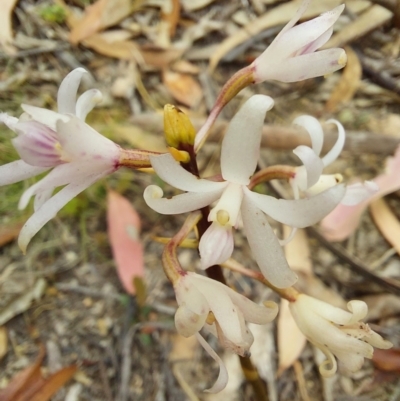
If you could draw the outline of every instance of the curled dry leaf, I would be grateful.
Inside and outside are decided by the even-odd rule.
[[[379,230],[387,241],[394,247],[400,256],[400,223],[397,217],[391,210],[385,201],[381,198],[374,201],[370,204],[370,209],[372,217]]]
[[[332,92],[328,101],[325,107],[328,112],[333,112],[337,110],[338,106],[346,103],[352,99],[357,91],[359,86],[362,75],[362,69],[361,64],[356,53],[349,47],[345,48],[347,56],[347,63],[344,69],[339,82]]]
[[[133,283],[135,277],[143,278],[144,274],[143,247],[139,237],[141,225],[139,215],[128,200],[117,192],[110,190],[108,194],[107,204],[108,208],[107,212],[108,234],[117,269],[117,273],[124,288],[127,292],[133,295],[137,292]]]
[[[181,103],[185,105],[190,107],[194,107],[198,105],[203,97],[203,93],[201,88],[199,84],[191,75],[174,72],[169,70],[165,70],[163,74],[163,82],[166,87],[173,97]]]

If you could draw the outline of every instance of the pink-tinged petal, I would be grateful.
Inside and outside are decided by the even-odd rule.
[[[297,51],[295,54],[296,56],[298,55],[311,53],[315,51],[325,44],[330,38],[331,37],[333,32],[333,28],[331,27],[315,40]]]
[[[269,224],[267,219],[263,212],[254,205],[252,201],[245,195],[241,209],[244,229],[253,255],[263,275],[275,286],[279,288],[286,288],[293,285],[297,280],[296,274],[290,269],[278,240]]]
[[[332,123],[336,125],[338,129],[338,138],[335,144],[331,149],[322,159],[323,162],[325,167],[332,163],[335,159],[336,160],[342,151],[344,146],[345,140],[345,131],[341,123],[336,120],[332,119],[331,119],[326,122],[328,123]]]
[[[161,188],[154,185],[149,185],[144,192],[144,200],[149,207],[161,214],[179,214],[197,210],[209,205],[215,201],[220,197],[222,190],[207,192],[203,192],[199,193],[195,192],[190,192],[174,196],[170,199],[162,198],[163,192]]]
[[[223,178],[228,181],[243,185],[247,185],[256,168],[259,156],[260,145],[262,130],[266,112],[272,108],[274,104],[273,99],[268,96],[260,95],[255,95],[248,99],[245,103],[232,119],[222,142],[221,159],[221,170]]]
[[[191,336],[199,332],[204,325],[206,321],[208,314],[199,315],[194,312],[185,306],[183,305],[177,309],[177,311],[175,314],[175,325],[177,330],[179,334],[186,338]]]
[[[209,267],[217,264],[221,264],[231,257],[234,247],[234,242],[232,228],[230,225],[222,226],[217,222],[213,222],[209,228],[205,232],[203,236],[201,237],[199,245],[199,250],[201,261],[201,269],[205,270]]]
[[[167,153],[159,156],[150,156],[151,163],[158,176],[164,181],[174,187],[184,191],[196,192],[200,193],[221,190],[227,186],[227,182],[217,182],[201,179],[192,174],[187,171],[175,160],[171,154]]]
[[[34,210],[35,212],[46,202],[50,199],[53,193],[54,189],[53,188],[49,188],[51,189],[44,190],[36,194],[34,200]]]
[[[57,135],[61,145],[62,151],[66,154],[73,160],[83,161],[84,160],[99,164],[103,163],[106,167],[113,166],[117,166],[119,158],[120,148],[113,142],[99,133],[83,121],[76,117],[70,115],[66,121],[60,120],[56,123],[57,129]]]
[[[303,185],[298,185],[303,191],[311,187],[318,182],[320,176],[321,176],[324,166],[322,161],[318,155],[312,149],[307,146],[301,145],[292,151],[299,157],[303,164],[306,171],[306,186],[304,189]],[[303,184],[303,182],[299,183]]]
[[[229,378],[227,370],[222,360],[204,339],[198,332],[196,335],[196,337],[199,342],[209,355],[218,363],[219,367],[219,374],[217,380],[211,388],[204,391],[211,393],[217,393],[223,390],[226,386]]]
[[[343,68],[346,63],[347,59],[345,51],[339,48],[333,48],[320,51],[313,53],[298,56],[284,60],[284,62],[277,64],[266,65],[263,72],[264,73],[264,77],[263,81],[268,79],[277,80],[283,82],[294,82],[325,75]]]
[[[103,174],[98,174],[87,177],[83,180],[75,181],[62,189],[39,208],[28,220],[24,225],[21,231],[18,239],[18,243],[23,253],[26,253],[26,249],[31,239],[48,221],[55,217],[58,211],[72,199],[103,176]]]
[[[81,68],[77,68],[72,71],[65,77],[61,83],[59,88],[57,97],[58,109],[59,113],[68,114],[76,114],[76,102],[77,92],[83,75],[87,73],[86,69]]]
[[[375,182],[371,181],[366,181],[363,183],[358,183],[352,184],[347,186],[345,195],[341,202],[342,205],[350,206],[357,205],[367,199],[368,199],[379,191],[379,186]]]
[[[359,224],[359,220],[364,210],[371,202],[399,189],[400,187],[400,145],[396,151],[394,157],[388,159],[386,171],[384,174],[380,175],[372,181],[378,185],[379,190],[361,203],[353,206],[339,205],[327,216],[322,220],[321,228],[325,237],[331,241],[342,241],[352,234]]]
[[[311,45],[313,47],[315,41],[325,43],[328,39],[323,42],[319,40],[322,36],[325,40],[324,33],[329,30],[339,17],[344,8],[344,5],[340,5],[334,9],[320,15],[320,16],[293,27],[280,37],[279,42],[279,56],[285,58],[297,53],[300,50],[304,49],[307,45]]]
[[[303,0],[300,6],[293,17],[292,18],[285,26],[280,32],[274,40],[273,43],[279,41],[280,38],[297,23],[308,7],[310,3],[311,0]]]
[[[18,123],[19,119],[15,117],[11,116],[6,113],[0,113],[0,122],[6,125],[7,127],[15,132],[15,125]]]
[[[99,90],[95,89],[90,89],[82,94],[78,99],[76,103],[76,116],[83,121],[85,121],[87,114],[92,111],[95,106],[101,102],[103,98],[102,94]]]
[[[344,196],[346,189],[344,185],[340,184],[310,198],[295,200],[276,199],[275,197],[254,193],[245,187],[245,198],[247,198],[258,208],[275,220],[293,227],[302,228],[315,224],[334,209],[340,202]]]
[[[58,144],[55,132],[48,127],[35,121],[31,121],[27,122],[21,122],[17,124],[16,129],[19,134],[16,138],[12,139],[12,143],[22,159],[26,162],[31,165],[43,167],[53,167],[61,163],[62,163],[59,150],[57,148],[57,144]]]
[[[21,104],[21,108],[28,114],[31,119],[49,127],[54,131],[56,131],[56,124],[58,120],[63,119],[66,121],[70,120],[68,116],[64,116],[56,112],[42,108],[24,104]]]
[[[320,155],[322,149],[324,138],[324,133],[321,125],[319,121],[315,118],[311,116],[307,115],[302,115],[298,117],[293,121],[293,125],[298,125],[302,127],[307,131],[309,135],[311,140],[312,148],[316,155]]]
[[[37,175],[48,170],[48,167],[40,167],[29,165],[25,161],[21,160],[17,160],[4,165],[0,166],[0,186],[12,184],[26,179]]]
[[[81,163],[68,163],[60,165],[54,168],[49,174],[26,190],[21,197],[19,203],[19,209],[25,209],[31,197],[36,194],[43,191],[52,190],[57,187],[68,184],[74,181],[78,181],[85,177],[91,176],[93,174],[99,174],[106,175],[107,171],[98,168],[98,165],[85,162]]]

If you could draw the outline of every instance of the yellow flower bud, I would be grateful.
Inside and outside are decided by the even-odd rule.
[[[180,109],[172,105],[168,104],[164,106],[164,129],[166,141],[169,146],[180,149],[180,145],[193,145],[196,133],[196,132],[190,120],[187,115],[183,113]]]

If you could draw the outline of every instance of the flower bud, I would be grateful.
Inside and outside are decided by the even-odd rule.
[[[181,145],[191,145],[193,146],[196,133],[194,128],[190,120],[187,115],[183,113],[180,109],[172,105],[168,104],[164,107],[164,129],[166,141],[169,147],[174,147],[179,149]]]

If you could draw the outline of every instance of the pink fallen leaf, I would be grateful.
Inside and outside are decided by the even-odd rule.
[[[108,235],[116,265],[119,278],[125,290],[133,296],[136,292],[133,282],[135,277],[142,278],[144,274],[143,247],[139,237],[141,225],[139,215],[128,200],[117,192],[110,190],[108,193],[108,197],[107,201],[108,205],[107,217],[108,227]]]
[[[379,190],[370,197],[357,205],[349,206],[340,204],[327,216],[321,221],[321,229],[324,236],[331,241],[342,241],[351,235],[357,227],[362,214],[371,202],[397,190],[400,189],[400,145],[396,151],[394,156],[388,159],[385,173],[378,176],[373,180],[379,187]]]

